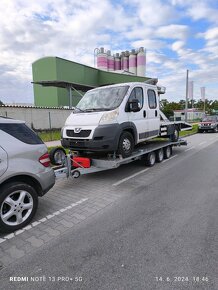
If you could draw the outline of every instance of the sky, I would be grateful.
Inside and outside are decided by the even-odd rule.
[[[0,100],[6,103],[34,103],[32,80],[32,63],[38,59],[47,56],[55,56],[93,66],[94,62],[93,53],[96,47],[105,47],[114,53],[144,46],[147,52],[146,76],[159,79],[159,84],[166,87],[166,93],[164,97],[171,101],[178,101],[185,98],[186,69],[189,69],[189,79],[194,82],[194,99],[200,99],[200,87],[206,87],[206,98],[216,100],[218,96],[218,0],[122,0],[118,1],[112,0],[88,0],[84,1],[68,0],[39,0],[35,1],[23,0],[1,0],[0,21]]]

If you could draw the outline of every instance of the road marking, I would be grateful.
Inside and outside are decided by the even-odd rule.
[[[174,155],[167,160],[170,160],[178,156],[178,154],[176,154]]]
[[[130,176],[120,180],[120,181],[117,182],[113,184],[113,186],[117,186],[124,182],[137,176],[149,170],[149,168],[147,168],[145,169],[140,171]]]
[[[162,161],[162,163],[164,163],[178,156],[178,154],[176,154],[171,157]]]
[[[184,151],[186,152],[195,148],[195,146],[193,146],[189,148]]]
[[[40,224],[47,221],[55,216],[56,216],[67,210],[71,209],[71,208],[80,204],[88,200],[88,198],[84,198],[76,202],[71,204],[71,205],[57,211],[52,214],[50,214],[43,218],[37,221],[35,221],[31,224],[30,224],[23,228],[13,233],[7,235],[2,238],[0,238],[0,243],[2,243],[8,240],[9,239],[11,239],[20,234],[31,229],[33,228],[31,227],[35,227]]]
[[[204,144],[208,142],[206,141],[204,141],[198,144],[199,146]]]

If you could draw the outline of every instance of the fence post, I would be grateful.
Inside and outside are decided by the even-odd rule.
[[[49,122],[50,134],[51,142],[53,140],[52,131],[51,118],[51,114],[49,110]]]

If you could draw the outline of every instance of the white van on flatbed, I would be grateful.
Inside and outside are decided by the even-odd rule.
[[[179,137],[179,131],[184,130],[191,129],[191,125],[184,122],[170,122],[159,109],[159,95],[165,92],[165,88],[161,88],[156,85],[138,82],[131,83],[123,83],[96,88],[89,91],[85,94],[66,121],[65,125],[62,129],[62,146],[75,151],[84,152],[115,152],[125,158],[131,156],[135,146],[138,144],[159,136],[164,137],[168,137],[173,141],[177,141]]]

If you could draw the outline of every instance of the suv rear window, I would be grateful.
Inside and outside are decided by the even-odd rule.
[[[0,124],[0,130],[2,130],[7,133],[19,140],[27,144],[43,144],[42,140],[32,131],[29,127],[22,123],[18,124],[14,123],[4,123]]]

